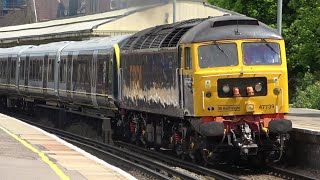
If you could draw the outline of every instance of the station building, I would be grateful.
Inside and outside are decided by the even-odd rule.
[[[177,22],[189,19],[200,18],[205,18],[211,16],[219,16],[237,14],[237,13],[214,6],[210,5],[205,2],[196,0],[177,0],[175,11],[174,10],[173,2],[169,0],[158,0],[153,3],[137,4],[132,4],[132,6],[126,6],[126,8],[121,8],[101,13],[59,19],[28,24],[4,27],[0,28],[0,47],[6,47],[29,44],[35,45],[57,41],[74,40],[81,40],[94,37],[107,36],[111,36],[127,34],[131,34],[147,28],[159,25],[173,23],[174,15]]]

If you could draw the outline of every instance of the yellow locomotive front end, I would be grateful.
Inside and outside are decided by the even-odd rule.
[[[199,133],[207,137],[218,137],[222,136],[229,145],[234,147],[239,150],[240,155],[250,156],[251,155],[257,155],[262,151],[267,152],[262,156],[269,156],[274,153],[273,161],[281,158],[285,142],[288,138],[287,132],[291,130],[292,126],[291,122],[285,119],[285,114],[288,113],[288,87],[287,66],[284,41],[281,39],[241,39],[239,40],[221,40],[206,42],[187,44],[183,45],[184,63],[183,65],[185,70],[183,71],[185,88],[184,93],[188,93],[188,87],[192,89],[193,108],[189,106],[190,111],[184,112],[197,119],[201,119],[201,124],[199,127]],[[269,143],[272,138],[278,142],[276,146],[281,150],[278,151],[274,149],[274,144]]]
[[[284,44],[283,40],[261,40],[256,40],[219,41],[193,44],[194,74],[194,116],[201,117],[211,116],[216,117],[251,115],[276,115],[283,118],[283,115],[288,112],[288,87],[287,68]]]

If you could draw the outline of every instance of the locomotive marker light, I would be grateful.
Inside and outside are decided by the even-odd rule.
[[[229,93],[230,92],[230,88],[229,85],[224,85],[222,89],[225,94]]]
[[[256,92],[260,92],[262,90],[262,86],[261,83],[257,83],[255,86],[255,90]]]
[[[248,86],[250,87],[247,87],[247,92],[248,96],[254,96],[254,91],[252,86]]]
[[[233,90],[234,97],[240,97],[240,91],[238,87],[234,87]]]

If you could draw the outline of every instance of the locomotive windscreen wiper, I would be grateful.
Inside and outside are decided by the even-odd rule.
[[[214,41],[214,45],[226,56],[228,60],[230,60],[229,57],[221,47],[215,42]]]
[[[268,43],[265,39],[261,39],[266,43],[265,45],[271,49],[273,51],[279,55],[279,51],[278,53],[271,45],[270,47],[269,41]]]

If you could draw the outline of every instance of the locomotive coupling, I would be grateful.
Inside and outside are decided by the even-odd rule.
[[[292,122],[290,120],[282,119],[275,119],[269,122],[269,131],[272,133],[277,133],[279,134],[286,133],[292,130]]]

